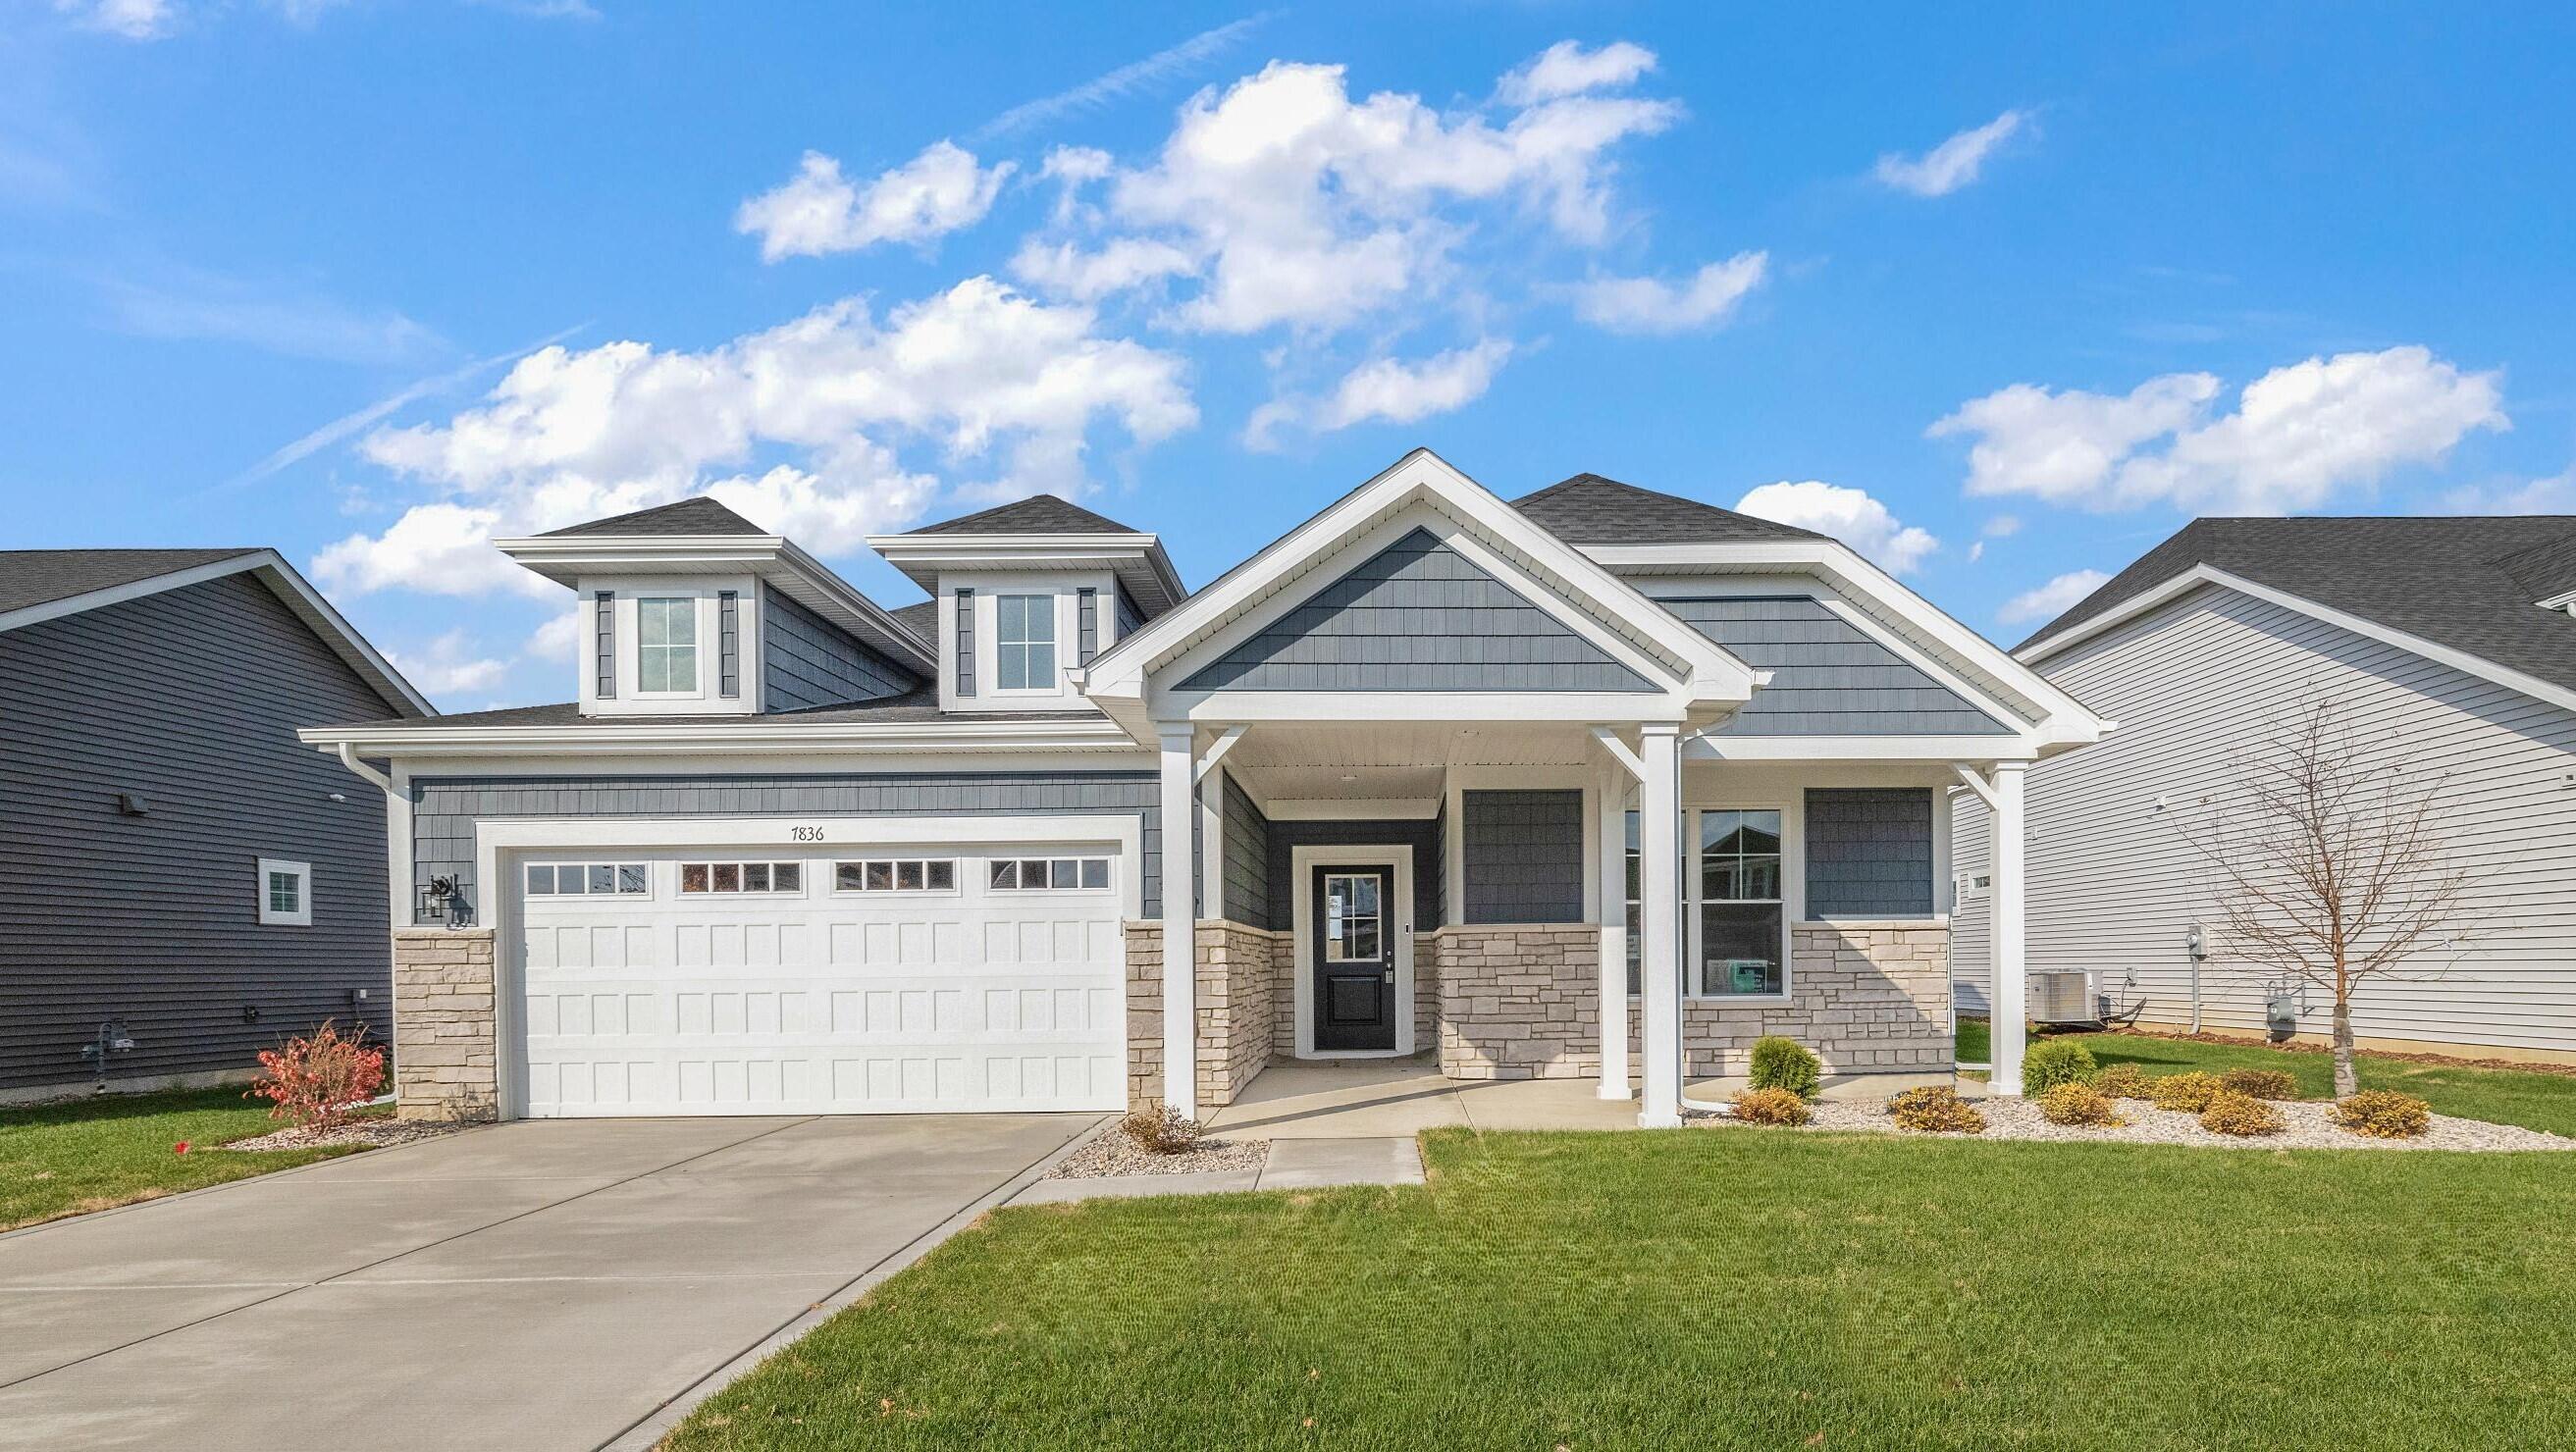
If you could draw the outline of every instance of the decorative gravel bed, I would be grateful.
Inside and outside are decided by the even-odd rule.
[[[1141,1147],[1114,1123],[1053,1167],[1045,1178],[1068,1179],[1177,1174],[1258,1169],[1265,1164],[1269,1149],[1268,1140],[1205,1139],[1189,1151],[1178,1154],[1157,1154]]]
[[[385,1147],[438,1137],[465,1127],[461,1124],[395,1120],[388,1118],[368,1118],[326,1128],[289,1127],[251,1138],[231,1141],[218,1147],[225,1150],[266,1151],[348,1145]]]
[[[1973,1100],[1989,1126],[1982,1136],[1951,1134],[1937,1137],[2167,1144],[2240,1149],[2321,1148],[2490,1152],[2576,1149],[2576,1140],[2525,1128],[2434,1114],[2428,1133],[2414,1139],[2384,1140],[2358,1135],[2337,1127],[2327,1117],[2327,1102],[2274,1102],[2287,1127],[2277,1135],[2241,1138],[2214,1134],[2199,1127],[2196,1115],[2156,1109],[2148,1100],[2119,1100],[2120,1113],[2131,1122],[2119,1128],[2056,1125],[2044,1119],[2036,1102],[2015,1098]],[[1808,1129],[1902,1133],[1889,1119],[1882,1103],[1827,1101],[1815,1104]],[[1710,1116],[1693,1122],[1723,1125],[1733,1122],[1724,1116]]]

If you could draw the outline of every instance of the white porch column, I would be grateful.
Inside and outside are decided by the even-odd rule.
[[[2026,1021],[2024,814],[2026,763],[2001,761],[1992,767],[1991,844],[1991,941],[1992,959],[1990,1095],[2019,1096]]]
[[[1197,1114],[1195,1075],[1195,887],[1197,882],[1192,839],[1197,810],[1194,774],[1194,731],[1189,725],[1165,725],[1160,734],[1160,812],[1162,919],[1162,1030],[1163,1100],[1177,1112],[1193,1119]]]
[[[1679,1126],[1683,1059],[1680,992],[1678,727],[1650,722],[1641,731],[1643,778],[1640,789],[1642,1056],[1642,1096],[1638,1124],[1647,1128]]]
[[[1599,893],[1601,929],[1600,968],[1598,977],[1600,1065],[1598,1096],[1605,1100],[1627,1100],[1631,1095],[1627,1023],[1625,821],[1630,779],[1623,768],[1615,765],[1603,773],[1599,789]]]

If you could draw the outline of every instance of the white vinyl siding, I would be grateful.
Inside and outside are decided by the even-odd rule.
[[[2445,777],[2444,837],[2475,878],[2465,914],[2479,936],[2443,979],[2375,985],[2356,1001],[2356,1031],[2363,1036],[2563,1051],[2576,1046],[2576,760],[2576,714],[2281,607],[2215,588],[2199,591],[2042,666],[2050,678],[2120,726],[2103,742],[2035,766],[2029,780],[2028,962],[2031,969],[2090,969],[2113,992],[2134,974],[2151,1022],[2182,1024],[2190,1013],[2184,936],[2193,922],[2218,923],[2210,872],[2187,845],[2179,824],[2200,819],[2284,712],[2317,692],[2333,697],[2359,740],[2414,777]],[[2203,970],[2205,1027],[2249,1034],[2263,1028],[2259,984],[2214,957]],[[1954,965],[1963,981],[1984,987],[1984,902],[1974,902],[1954,922]],[[1960,796],[1954,873],[1984,871],[1985,812],[1973,798]],[[2326,1032],[2329,1003],[2312,991],[2301,1029]]]

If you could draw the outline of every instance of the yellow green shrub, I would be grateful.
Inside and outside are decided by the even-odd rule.
[[[1982,1134],[1986,1127],[1984,1116],[1948,1086],[1924,1086],[1900,1092],[1888,1101],[1888,1113],[1900,1128],[1925,1132]]]
[[[2071,1081],[2054,1085],[2041,1093],[2036,1101],[2044,1118],[2053,1124],[2104,1127],[2120,1127],[2129,1122],[2119,1115],[2113,1099],[2094,1085]]]
[[[2211,1133],[2239,1137],[2258,1137],[2281,1133],[2286,1127],[2283,1117],[2271,1104],[2244,1094],[2223,1091],[2212,1098],[2199,1117],[2200,1126]]]
[[[2103,1094],[2116,1098],[2146,1098],[2152,1080],[2138,1065],[2129,1063],[2116,1063],[2102,1068],[2093,1075],[2091,1081],[2092,1086]]]
[[[2226,1071],[2220,1078],[2225,1090],[2261,1100],[2290,1101],[2300,1098],[2296,1077],[2292,1073],[2280,1069],[2238,1068]]]
[[[2214,1098],[2224,1091],[2224,1086],[2216,1076],[2201,1071],[2192,1071],[2179,1074],[2159,1077],[2149,1082],[2147,1097],[2160,1109],[2197,1113],[2205,1110]]]
[[[1734,1117],[1748,1123],[1771,1125],[1802,1125],[1808,1123],[1813,1114],[1804,1098],[1792,1089],[1776,1087],[1750,1089],[1740,1092],[1731,1101]]]
[[[2389,1090],[2362,1090],[2338,1102],[2327,1112],[2330,1121],[2355,1134],[2377,1138],[2413,1138],[2429,1131],[2431,1113],[2429,1104],[2420,1098]]]

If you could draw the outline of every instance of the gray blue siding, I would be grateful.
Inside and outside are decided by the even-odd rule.
[[[1815,599],[1802,596],[1663,598],[1656,602],[1751,665],[1775,675],[1735,717],[1710,734],[1722,736],[1961,734],[2007,734],[2011,730]]]
[[[1222,916],[1235,922],[1265,926],[1273,921],[1269,882],[1268,835],[1271,824],[1246,792],[1219,768],[1223,780],[1225,840]]]
[[[1655,688],[1643,677],[1426,531],[1417,528],[1182,683],[1188,690],[1649,691]]]
[[[908,693],[923,684],[917,676],[839,630],[807,608],[775,590],[763,590],[764,709],[775,712],[852,703]]]
[[[1156,777],[1150,772],[1093,772],[1052,773],[825,774],[677,777],[634,775],[427,778],[414,780],[415,875],[422,885],[432,876],[455,875],[480,919],[488,912],[475,879],[475,823],[488,818],[989,816],[1126,815],[1142,819],[1142,911],[1148,919],[1160,914],[1160,827]]]
[[[1438,824],[1430,820],[1390,820],[1348,821],[1272,820],[1267,829],[1269,928],[1284,931],[1293,929],[1295,891],[1293,853],[1297,846],[1343,846],[1404,845],[1412,848],[1416,929],[1425,933],[1445,922]]]
[[[111,1063],[114,1078],[141,1078],[255,1068],[255,1053],[328,1018],[388,1028],[390,945],[383,795],[293,736],[298,727],[385,717],[394,711],[252,574],[244,573],[0,633],[0,1090],[83,1083],[89,1072],[78,1052],[104,1018],[123,1016],[139,1047]],[[311,862],[313,927],[262,926],[256,921],[257,857]],[[120,815],[118,793],[140,797],[148,815]],[[373,995],[365,1013],[352,1000],[358,988]]]
[[[1804,811],[1806,915],[1810,918],[1916,918],[1933,916],[1938,896],[1934,879],[1933,801],[1931,788],[1840,788],[1807,790]]]
[[[1555,923],[1584,921],[1583,793],[1578,790],[1482,790],[1461,792],[1465,923]]]

